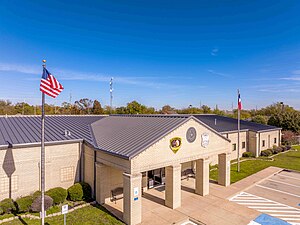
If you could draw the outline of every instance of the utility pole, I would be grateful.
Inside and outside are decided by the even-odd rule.
[[[72,93],[70,92],[69,102],[70,106],[70,113],[71,115],[72,103]]]
[[[110,115],[112,113],[112,109],[113,105],[112,106],[113,102],[112,104],[113,98],[113,76],[110,81]]]
[[[24,115],[25,109],[25,98],[22,104],[22,115]]]

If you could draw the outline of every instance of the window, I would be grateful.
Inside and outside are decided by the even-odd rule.
[[[274,144],[278,143],[277,142],[277,139],[275,137],[274,139]]]
[[[9,180],[10,178],[6,176],[5,177],[1,177],[0,180],[0,193],[8,193],[10,189],[13,193],[13,191],[17,191],[18,189],[18,176],[12,176],[11,179],[11,187],[9,187],[9,182],[10,184]]]
[[[236,144],[232,144],[232,150],[235,151],[236,149]]]
[[[242,142],[242,148],[243,150],[246,146],[246,143],[244,142]]]
[[[61,168],[61,182],[70,181],[74,180],[74,167],[64,167],[66,168]]]
[[[265,147],[265,140],[262,140],[262,147]]]

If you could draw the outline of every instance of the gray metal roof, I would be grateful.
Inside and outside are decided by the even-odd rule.
[[[181,125],[191,118],[195,118],[200,123],[215,132],[228,132],[237,130],[237,121],[236,119],[215,115],[206,115],[135,115],[91,116],[76,116],[70,115],[46,116],[45,123],[45,142],[51,142],[62,141],[83,140],[91,144],[97,149],[125,158],[132,158]],[[0,146],[6,146],[10,145],[39,143],[41,136],[41,116],[10,116],[8,117],[0,117]],[[276,127],[248,122],[249,121],[241,121],[241,130],[249,130],[260,131],[274,129],[281,129]],[[66,129],[72,135],[65,135]],[[226,138],[220,135],[222,138]]]
[[[104,119],[98,121],[92,124],[92,127],[96,143],[98,148],[112,154],[115,154],[125,158],[131,158],[135,156],[157,141],[160,138],[169,133],[188,120],[188,117],[176,116],[152,115],[122,115],[114,116],[110,116]]]
[[[93,137],[90,125],[94,122],[98,120],[103,118],[103,116],[64,116],[45,116],[45,142],[61,141],[83,139],[89,143],[93,143]],[[0,118],[0,146],[4,145],[5,146],[10,145],[32,143],[39,143],[41,140],[41,116],[10,116],[6,117],[2,116]],[[70,136],[65,134],[65,130],[70,131]]]
[[[198,115],[192,115],[215,130],[219,132],[230,132],[238,130],[237,125],[237,119],[232,118],[228,117],[211,114],[202,114]],[[250,130],[258,132],[266,130],[280,129],[280,128],[273,126],[261,124],[256,123],[243,120],[241,120],[240,123],[240,129],[243,130]]]

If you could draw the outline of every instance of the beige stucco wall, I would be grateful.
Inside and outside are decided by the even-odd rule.
[[[236,159],[237,159],[237,155],[238,141],[238,133],[236,132],[234,133],[230,133],[229,132],[228,137],[231,141],[231,160]],[[247,137],[247,131],[244,131],[240,132],[240,141],[239,145],[240,147],[239,156],[242,157],[242,154],[247,151],[248,142]],[[236,144],[236,150],[233,150],[233,144]],[[245,148],[242,148],[242,143],[245,142]]]
[[[258,141],[258,133],[253,131],[249,131],[248,134],[248,151],[253,153],[256,158],[257,156],[258,158],[259,154],[258,148],[259,150]]]
[[[260,150],[260,151],[265,150],[269,148],[272,148],[275,144],[277,147],[280,141],[280,130],[276,130],[274,131],[260,132],[259,134],[260,144],[259,142]],[[274,138],[276,138],[276,143],[274,143]],[[263,141],[265,141],[265,146],[263,146]]]
[[[91,147],[85,144],[83,147],[84,154],[83,155],[84,158],[83,162],[84,160],[83,166],[84,164],[84,174],[83,178],[84,182],[88,183],[91,186],[92,190],[92,195],[94,195],[94,158],[94,149]]]
[[[230,146],[230,142],[224,138],[220,135],[214,132],[208,128],[192,119],[191,119],[172,132],[132,159],[131,166],[132,172],[141,172],[176,164],[183,163],[195,160],[201,158],[205,158],[231,151]],[[182,137],[182,145],[178,152],[174,153],[169,147],[170,143],[170,139],[174,137]],[[197,132],[197,138],[193,143],[189,143],[186,139],[186,133],[189,127],[194,127]],[[209,133],[209,145],[205,148],[201,146],[201,133]]]
[[[8,183],[9,179],[5,171],[11,170],[12,174],[11,197],[15,199],[20,196],[24,196],[30,194],[39,189],[40,185],[40,170],[39,166],[40,158],[40,147],[29,147],[25,148],[16,148],[0,150],[0,200],[9,197],[9,185]],[[67,188],[80,179],[80,168],[79,164],[80,154],[80,147],[81,143],[71,143],[69,144],[65,144],[46,146],[45,151],[45,168],[46,178],[45,182],[47,190],[54,187],[62,187]]]

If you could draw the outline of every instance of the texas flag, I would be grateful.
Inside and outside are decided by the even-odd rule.
[[[240,93],[238,93],[238,110],[242,110],[242,104],[241,100]]]

